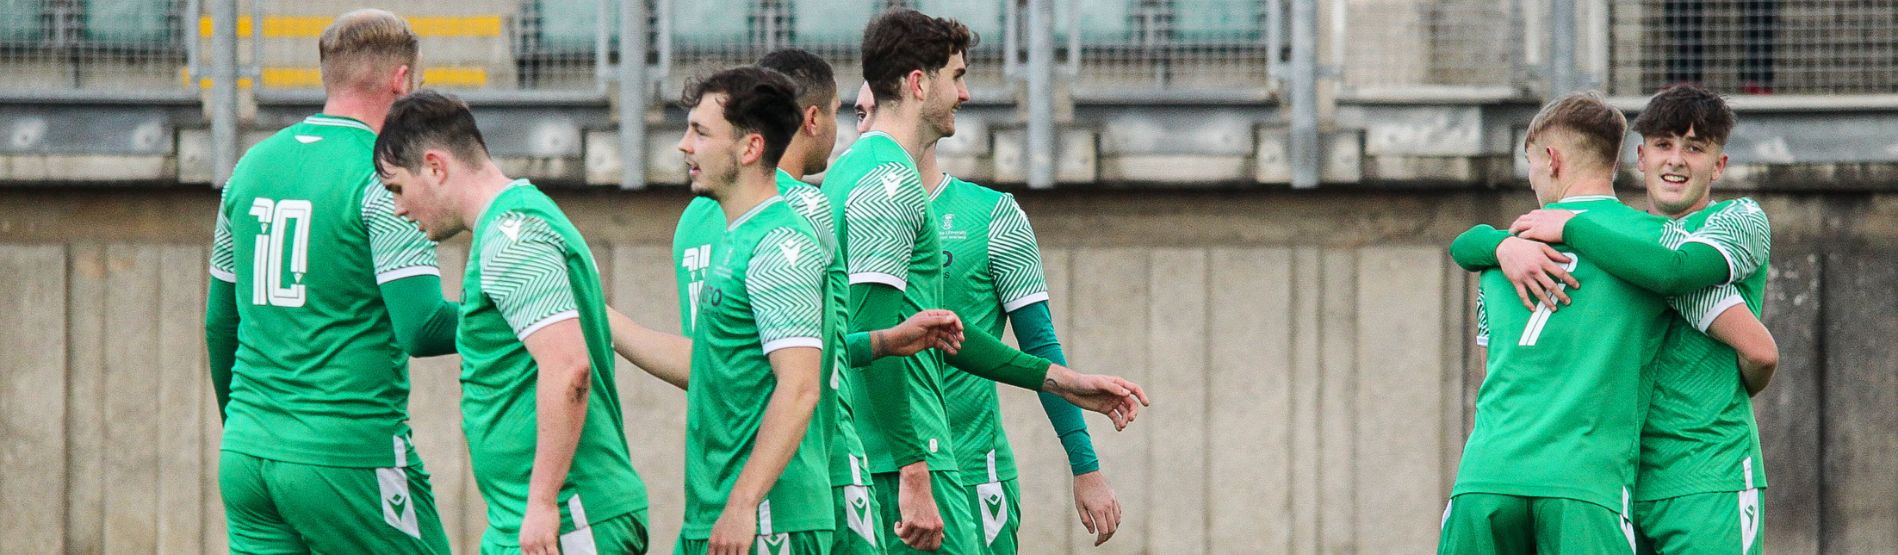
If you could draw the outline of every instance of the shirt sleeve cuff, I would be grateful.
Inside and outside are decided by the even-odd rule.
[[[1698,237],[1688,238],[1686,242],[1691,243],[1701,243],[1712,247],[1721,255],[1727,266],[1729,272],[1726,280],[1720,284],[1730,284],[1738,280],[1741,276],[1738,275],[1738,267],[1735,263],[1734,257],[1727,249],[1717,242]]]
[[[764,343],[762,347],[763,352],[768,355],[777,350],[788,348],[805,347],[822,349],[823,343],[821,339],[816,337],[791,337],[779,339]]]
[[[1475,344],[1480,347],[1487,347],[1489,343],[1489,339],[1487,335],[1482,335],[1475,338]]]
[[[233,272],[222,270],[218,268],[212,267],[209,271],[210,276],[221,281],[234,284],[236,280],[236,277]]]
[[[849,284],[853,285],[862,284],[880,284],[889,286],[901,291],[906,291],[907,280],[891,274],[876,272],[860,272],[849,274]]]
[[[1727,296],[1716,303],[1711,310],[1704,314],[1699,322],[1695,322],[1696,328],[1703,333],[1706,333],[1717,318],[1729,309],[1737,305],[1743,305],[1745,301],[1742,297],[1736,294]]]
[[[441,276],[440,270],[437,266],[420,265],[378,273],[376,277],[377,285],[381,285],[396,280],[410,277],[426,275]]]
[[[1003,306],[1004,312],[1013,312],[1024,307],[1040,302],[1048,301],[1050,297],[1046,291],[1038,292],[1004,303]]]
[[[550,325],[566,320],[579,318],[577,310],[568,310],[553,314],[534,323],[522,329],[517,335],[518,338],[524,341],[533,334]]]

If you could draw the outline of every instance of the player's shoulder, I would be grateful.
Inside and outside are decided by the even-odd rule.
[[[790,266],[805,264],[820,266],[827,264],[828,260],[824,258],[827,252],[807,225],[794,225],[775,225],[765,229],[759,240],[753,247],[753,257],[771,260],[775,263]]]
[[[1708,207],[1712,217],[1729,218],[1736,218],[1748,220],[1767,221],[1768,217],[1758,202],[1750,197],[1738,197],[1713,204]]]

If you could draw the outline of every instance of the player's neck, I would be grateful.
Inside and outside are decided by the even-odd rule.
[[[799,136],[795,136],[787,147],[780,160],[776,169],[784,172],[797,180],[802,180],[807,173],[804,161],[811,146],[806,138]]]
[[[1675,220],[1683,218],[1691,214],[1701,211],[1711,204],[1711,194],[1704,196],[1697,202],[1683,209],[1677,213],[1669,213],[1657,203],[1653,199],[1652,195],[1649,196],[1649,213]]]
[[[326,97],[322,113],[326,115],[351,118],[362,122],[379,135],[393,102],[394,98],[370,98],[365,95],[353,93],[344,93]]]
[[[724,193],[717,196],[717,200],[726,217],[728,225],[777,194],[775,180],[772,171],[756,171],[756,168],[744,168],[739,172],[738,181]]]
[[[1611,179],[1607,177],[1599,177],[1590,176],[1578,178],[1561,189],[1561,194],[1555,198],[1556,203],[1564,199],[1579,196],[1614,196],[1615,194]]]
[[[476,225],[496,198],[515,181],[506,175],[489,159],[475,174],[469,176],[469,186],[464,190],[458,204],[464,221],[471,228]]]
[[[908,103],[892,105],[887,109],[880,107],[872,128],[872,132],[882,132],[895,139],[910,156],[912,160],[920,160],[927,143],[921,135],[922,122],[920,113],[911,107]]]
[[[936,158],[937,149],[936,144],[932,144],[925,148],[922,155],[917,161],[918,172],[925,190],[933,196],[937,189],[946,182],[944,175],[939,169]]]

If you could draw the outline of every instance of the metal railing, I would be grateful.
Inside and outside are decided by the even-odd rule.
[[[185,90],[181,71],[188,53],[186,23],[194,23],[184,2],[171,0],[0,0],[0,65],[8,78],[0,81],[0,88],[10,92],[39,91],[83,91],[107,96],[158,90]]]
[[[1611,3],[1612,68],[1606,84],[1614,94],[1640,95],[1675,82],[1697,82],[1731,94],[1886,94],[1898,92],[1898,10],[1891,2],[1863,0],[1705,0],[1690,2],[1675,0],[1618,0]]]

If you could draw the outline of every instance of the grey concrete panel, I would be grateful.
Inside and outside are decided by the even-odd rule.
[[[1204,508],[1207,553],[1256,553],[1291,552],[1294,530],[1293,494],[1298,479],[1294,474],[1296,451],[1292,446],[1294,397],[1292,358],[1294,291],[1292,252],[1288,249],[1234,249],[1212,249],[1208,259],[1206,347],[1209,351],[1205,373],[1207,462],[1205,476],[1207,496]]]
[[[105,440],[101,447],[104,451],[104,551],[109,552],[157,553],[159,462],[158,444],[159,400],[153,393],[159,389],[160,375],[154,371],[160,339],[155,321],[159,318],[161,257],[157,251],[137,245],[120,244],[107,247],[106,258],[107,272],[105,341],[104,398]]]
[[[156,324],[159,339],[156,364],[144,370],[158,375],[156,394],[159,427],[154,443],[158,446],[157,529],[157,553],[184,555],[205,553],[203,511],[205,501],[199,481],[189,478],[205,474],[210,467],[203,458],[202,444],[201,405],[216,403],[211,391],[203,331],[208,260],[205,246],[185,244],[156,248],[161,258],[159,270],[160,292]]]
[[[83,154],[106,155],[171,155],[175,148],[169,111],[163,108],[131,106],[95,106],[77,110],[68,107],[10,105],[0,111],[0,154]]]
[[[1149,381],[1145,387],[1149,395],[1164,398],[1173,409],[1165,411],[1164,432],[1149,434],[1150,494],[1149,551],[1167,553],[1205,552],[1208,548],[1207,534],[1209,487],[1226,482],[1209,472],[1209,452],[1216,448],[1236,450],[1258,445],[1211,429],[1211,387],[1214,381],[1208,374],[1209,310],[1236,310],[1231,303],[1217,302],[1226,298],[1209,288],[1208,257],[1202,249],[1164,249],[1151,252],[1148,275],[1150,296],[1147,338]],[[1255,367],[1227,370],[1242,377],[1259,371]],[[1134,425],[1157,424],[1158,418],[1136,421]]]
[[[67,309],[69,366],[66,412],[68,441],[65,448],[66,480],[65,545],[68,552],[99,553],[104,551],[104,512],[105,486],[104,459],[108,421],[104,412],[106,355],[107,275],[106,247],[98,244],[78,244],[69,248],[67,293],[70,303]]]
[[[61,245],[16,246],[0,246],[0,280],[10,285],[0,293],[0,314],[16,315],[19,319],[0,329],[0,343],[9,346],[0,356],[0,395],[0,434],[7,438],[0,448],[0,499],[0,519],[13,531],[7,543],[56,552],[65,551],[65,522],[67,497],[66,438],[67,355],[66,252]]]
[[[1824,529],[1821,519],[1824,456],[1821,429],[1825,365],[1823,329],[1824,306],[1821,255],[1808,245],[1780,244],[1775,247],[1766,294],[1764,320],[1779,346],[1780,365],[1771,384],[1752,400],[1767,472],[1765,547],[1774,554],[1818,555]]]
[[[1357,431],[1354,457],[1357,549],[1366,553],[1392,553],[1434,543],[1440,528],[1428,516],[1442,511],[1441,457],[1418,455],[1436,452],[1442,446],[1442,377],[1441,332],[1444,257],[1433,247],[1374,247],[1361,250],[1357,278]]]
[[[999,388],[999,398],[1005,427],[1016,457],[1020,497],[1017,501],[1022,515],[1018,537],[1021,544],[1046,553],[1069,553],[1070,529],[1081,528],[1074,506],[1072,473],[1064,450],[1051,427],[1036,394],[1006,386]],[[1064,354],[1071,354],[1074,348],[1069,299],[1072,291],[1070,276],[1071,251],[1064,249],[1043,249],[1042,254],[1044,272],[1050,295],[1049,305],[1056,334],[1062,342]],[[1101,472],[1111,487],[1130,478],[1113,467],[1112,462],[1103,460]],[[1101,428],[1101,418],[1085,416],[1092,438],[1111,433],[1111,428]],[[1007,340],[1015,346],[1012,326]],[[1084,372],[1108,371],[1080,368]]]
[[[1071,332],[1075,345],[1069,356],[1076,366],[1097,372],[1118,374],[1137,383],[1150,383],[1148,330],[1150,319],[1150,264],[1144,249],[1081,249],[1074,254],[1073,328]],[[1156,472],[1147,459],[1153,433],[1169,423],[1168,410],[1163,407],[1144,414],[1143,418],[1125,431],[1113,432],[1111,426],[1101,427],[1093,436],[1104,466],[1125,477],[1114,483],[1124,510],[1123,520],[1116,539],[1090,552],[1123,554],[1148,553],[1154,508],[1153,496],[1160,493],[1151,484]],[[1070,545],[1077,547],[1093,543],[1084,530],[1070,529]],[[1182,402],[1174,411],[1196,410]],[[1101,426],[1096,419],[1090,419],[1090,426]]]
[[[1828,253],[1824,258],[1825,327],[1824,428],[1822,439],[1825,453],[1822,522],[1827,534],[1819,551],[1830,554],[1861,554],[1888,553],[1898,542],[1898,475],[1898,433],[1898,410],[1898,374],[1890,370],[1898,365],[1898,321],[1890,316],[1898,311],[1898,298],[1881,292],[1898,278],[1897,251],[1888,249]]]

